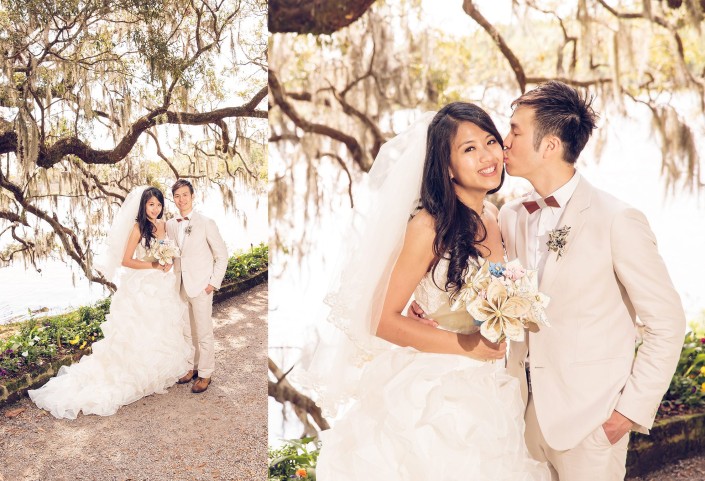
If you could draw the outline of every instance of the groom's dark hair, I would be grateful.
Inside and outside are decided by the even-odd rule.
[[[187,186],[189,189],[191,194],[195,193],[194,192],[194,189],[190,181],[189,181],[185,179],[178,179],[173,185],[171,189],[172,193],[172,194],[178,189],[182,187]]]
[[[569,163],[575,163],[596,126],[598,115],[591,106],[594,97],[583,96],[574,88],[559,81],[551,80],[524,94],[511,103],[513,109],[521,106],[530,107],[534,113],[534,148],[537,152],[545,135],[554,135],[560,139],[564,146],[564,160]]]

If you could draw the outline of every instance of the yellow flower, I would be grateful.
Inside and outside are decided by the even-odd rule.
[[[704,392],[705,392],[705,384],[704,382],[701,386],[701,391]]]
[[[80,340],[80,335],[77,334],[74,339],[69,340],[69,343],[72,345],[76,345]]]
[[[700,375],[705,376],[705,366],[701,367],[700,371]]]
[[[473,317],[482,323],[481,334],[490,341],[496,342],[504,336],[512,340],[519,341],[523,340],[524,328],[521,318],[527,315],[531,308],[531,303],[528,299],[518,296],[510,296],[506,288],[502,282],[495,278],[490,283],[487,289],[487,299],[478,298],[468,310]]]
[[[79,347],[79,349],[84,349],[86,347],[87,343],[87,341],[84,341]]]
[[[297,478],[308,478],[306,469],[300,468],[296,470],[295,474]]]

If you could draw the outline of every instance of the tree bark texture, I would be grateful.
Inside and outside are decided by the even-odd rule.
[[[323,34],[329,34],[348,26],[359,18],[368,10],[375,0],[270,0],[268,4],[269,8],[268,23],[269,31],[273,33],[291,32],[300,34],[309,33],[316,35]]]

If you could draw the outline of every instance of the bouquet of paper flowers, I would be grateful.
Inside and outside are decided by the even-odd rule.
[[[173,259],[180,256],[180,251],[175,242],[169,239],[164,239],[152,244],[150,251],[150,255],[158,261],[160,265],[173,264]]]
[[[504,264],[491,262],[481,259],[477,262],[472,262],[460,290],[454,297],[451,309],[456,310],[464,308],[480,325],[480,333],[491,342],[498,342],[506,338],[516,341],[524,341],[524,329],[532,324],[539,326],[550,326],[545,314],[545,309],[550,301],[549,297],[538,291],[537,271],[526,269],[516,260]]]

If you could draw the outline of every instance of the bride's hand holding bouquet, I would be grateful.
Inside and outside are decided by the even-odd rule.
[[[150,250],[150,255],[155,258],[155,267],[167,272],[173,267],[174,258],[179,257],[180,255],[180,250],[173,240],[169,239],[163,239],[153,244]]]

